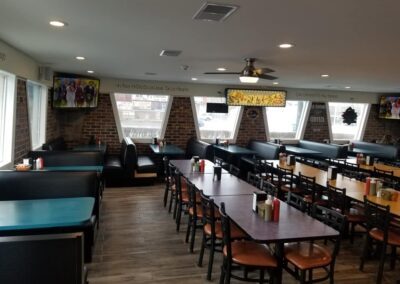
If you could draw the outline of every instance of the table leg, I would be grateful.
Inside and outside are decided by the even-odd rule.
[[[278,267],[277,267],[275,275],[275,279],[274,283],[277,284],[281,284],[282,282],[283,264],[284,242],[277,242],[275,248],[275,252],[278,263]]]

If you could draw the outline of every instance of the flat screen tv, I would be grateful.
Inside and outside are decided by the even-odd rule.
[[[68,109],[91,108],[97,107],[99,90],[100,83],[99,79],[87,77],[76,75],[64,74],[59,75],[55,75],[53,78],[53,89],[52,104],[53,108]]]
[[[254,106],[277,107],[285,107],[286,103],[286,91],[266,90],[260,90],[238,89],[229,89],[229,88],[225,90],[226,94],[226,100],[228,105],[245,106]]]
[[[224,103],[207,103],[206,108],[206,112],[209,113],[228,113],[228,105]]]
[[[380,101],[379,114],[379,118],[390,119],[400,119],[400,95],[395,95],[391,96],[381,96]]]

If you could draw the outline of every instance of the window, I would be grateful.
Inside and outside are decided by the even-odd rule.
[[[267,130],[270,139],[301,139],[304,132],[305,125],[305,121],[309,111],[309,107],[310,103],[307,101],[291,101],[287,100],[285,108],[277,107],[266,107],[265,110]]]
[[[366,120],[369,110],[369,104],[357,103],[345,103],[329,102],[328,104],[330,123],[330,129],[333,140],[361,140],[365,128]],[[343,123],[343,119],[342,115],[345,110],[351,106],[357,114],[357,122],[349,125]]]
[[[15,112],[15,76],[4,72],[0,71],[0,167],[6,166],[12,163],[13,155],[13,142],[14,134]]]
[[[206,110],[207,103],[225,103],[226,98],[220,97],[194,97],[194,111],[195,119],[197,122],[197,133],[199,138],[207,141],[211,141],[217,138],[222,139],[227,139],[231,140],[235,142],[238,129],[238,124],[239,118],[241,114],[241,106],[228,106],[228,113],[207,113]],[[193,100],[192,105],[193,107]]]
[[[30,128],[30,132],[32,149],[36,149],[40,147],[45,141],[46,121],[47,99],[47,89],[45,86],[41,85],[28,81],[27,84],[28,106],[28,111]]]
[[[126,94],[120,93],[115,93],[112,97],[114,112],[117,117],[117,123],[120,139],[128,136],[140,142],[149,142],[153,138],[163,138],[167,120],[172,101],[171,97],[167,95]]]

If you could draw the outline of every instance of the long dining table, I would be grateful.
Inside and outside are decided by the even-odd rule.
[[[400,178],[400,168],[395,166],[387,165],[383,163],[374,163],[373,165],[359,164],[359,167],[360,169],[368,171],[373,172],[375,168],[379,170],[389,171],[393,171],[393,175],[398,178]],[[354,158],[349,158],[351,159],[346,159],[346,162],[349,163],[357,165],[357,160]]]
[[[252,210],[253,192],[260,192],[259,189],[229,173],[221,175],[221,180],[215,179],[213,175],[202,172],[187,171],[185,160],[170,160],[171,164],[175,166],[178,171],[183,170],[182,175],[199,190],[203,190],[204,194],[214,199],[215,204],[219,207],[221,202],[225,203],[226,212],[234,222],[252,238],[256,241],[264,243],[275,244],[275,253],[279,263],[276,275],[275,283],[282,283],[283,255],[284,243],[289,242],[295,242],[307,240],[323,239],[338,236],[338,232],[330,227],[312,218],[306,214],[282,202],[280,208],[280,220],[277,222],[269,221],[265,221]],[[206,161],[206,167],[213,165],[212,162]]]
[[[195,173],[199,173],[201,172],[197,172],[193,171],[193,166],[192,168],[191,160],[185,159],[183,160],[170,160],[170,164],[172,164],[178,171],[184,175],[189,174]],[[205,168],[203,173],[202,171],[201,174],[214,174],[214,163],[206,159],[205,160]],[[229,174],[229,172],[222,168],[221,174]]]

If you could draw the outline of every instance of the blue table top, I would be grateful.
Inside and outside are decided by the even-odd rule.
[[[314,154],[321,154],[321,152],[316,151],[304,148],[297,147],[293,146],[285,145],[286,151],[292,153],[301,155]]]
[[[48,199],[25,200],[7,201],[0,201],[0,231],[11,230],[18,230],[44,228],[78,226],[83,224],[91,219],[94,203],[94,198],[88,197],[83,197],[79,198],[70,198]]]
[[[99,144],[94,144],[92,145],[78,145],[73,148],[73,151],[88,151],[101,152],[105,153],[107,149],[107,145],[106,144],[102,144],[98,145]]]
[[[77,171],[102,172],[103,170],[103,166],[48,166],[38,171],[60,171],[73,172]]]
[[[249,155],[256,154],[256,152],[252,150],[242,147],[235,145],[224,146],[220,145],[214,145],[213,144],[214,148],[230,153],[228,154],[239,155]]]
[[[149,145],[154,154],[159,155],[182,155],[185,153],[184,150],[183,150],[177,146],[172,144],[168,144],[161,148],[157,145],[151,144]]]

